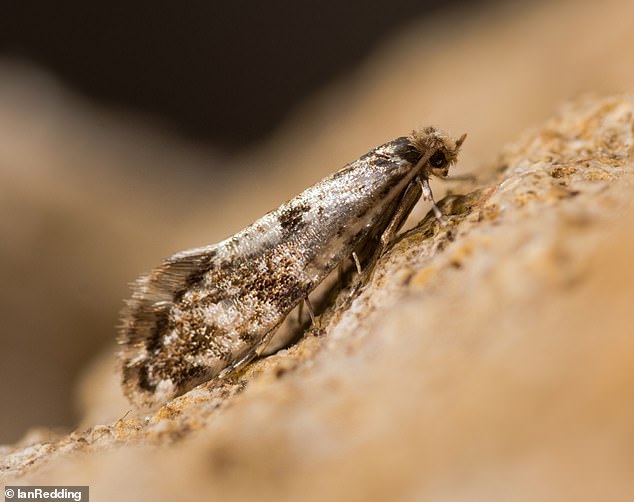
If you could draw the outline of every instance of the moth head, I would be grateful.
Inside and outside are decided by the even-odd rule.
[[[426,127],[428,128],[413,131],[409,138],[411,145],[419,151],[422,155],[421,162],[423,163],[421,170],[424,174],[433,175],[440,177],[447,177],[450,167],[456,161],[459,150],[467,135],[463,134],[460,138],[454,139],[442,131],[433,127]]]

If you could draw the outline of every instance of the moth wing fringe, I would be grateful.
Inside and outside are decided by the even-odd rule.
[[[122,311],[118,342],[123,345],[134,346],[149,339],[160,328],[160,324],[167,321],[167,316],[176,299],[180,297],[187,288],[202,278],[203,274],[209,270],[212,265],[211,259],[215,254],[212,246],[207,248],[197,249],[174,255],[164,260],[162,264],[133,283],[133,293],[131,298],[126,301]]]

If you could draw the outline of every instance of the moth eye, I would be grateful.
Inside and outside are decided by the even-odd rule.
[[[435,168],[440,167],[446,163],[446,158],[443,152],[437,151],[430,157],[429,162],[430,165]]]

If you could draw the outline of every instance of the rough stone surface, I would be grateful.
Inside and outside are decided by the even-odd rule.
[[[293,346],[256,362],[226,381],[206,383],[145,418],[132,412],[109,424],[88,426],[67,436],[36,430],[15,446],[1,448],[0,472],[4,483],[89,484],[94,500],[210,499],[369,500],[404,499],[458,500],[631,500],[634,496],[634,435],[634,371],[634,209],[633,198],[634,96],[586,97],[563,107],[558,115],[505,148],[489,179],[480,178],[476,186],[460,185],[440,203],[449,219],[442,227],[429,215],[400,239],[380,261],[369,285],[350,305],[344,292],[322,313],[322,331],[309,333]],[[94,378],[85,393],[97,395],[106,387],[105,379]]]

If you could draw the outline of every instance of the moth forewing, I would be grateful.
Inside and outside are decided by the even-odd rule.
[[[395,234],[420,195],[420,190],[413,188],[417,182],[427,183],[430,175],[445,171],[455,161],[462,139],[454,140],[435,128],[427,128],[381,145],[314,185],[230,238],[217,244],[175,254],[138,281],[123,313],[119,339],[122,346],[119,357],[122,368],[124,389],[129,399],[141,407],[153,407],[183,393],[204,381],[225,375],[248,361],[264,348],[288,313],[318,285],[343,261],[359,250],[371,262]]]

